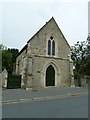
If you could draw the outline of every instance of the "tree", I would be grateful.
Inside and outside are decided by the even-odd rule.
[[[74,68],[74,73],[75,79],[80,79],[80,77],[86,75],[90,75],[90,36],[88,36],[87,40],[82,42],[79,42],[79,41],[73,46],[71,48],[72,52],[71,50],[72,56],[71,54],[72,59],[74,62],[75,70]]]
[[[87,75],[90,75],[90,34],[89,34],[87,39],[86,52],[86,69],[85,70]]]
[[[7,49],[7,47],[2,44],[0,44],[0,51],[3,50]]]
[[[4,70],[6,68],[8,72],[8,74],[12,74],[13,72],[13,67],[15,63],[17,54],[19,53],[19,50],[17,49],[11,48],[11,49],[4,46],[5,45],[0,44],[0,51],[2,51],[2,70]]]
[[[7,50],[2,50],[2,70],[4,70],[6,68],[9,74],[12,74],[13,67],[12,63],[13,65],[12,60],[12,56],[11,52],[10,52]]]

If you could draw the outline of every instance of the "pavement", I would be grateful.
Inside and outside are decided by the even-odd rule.
[[[51,99],[62,98],[74,96],[80,95],[78,96],[83,95],[88,95],[88,88],[86,87],[73,87],[57,88],[53,87],[51,88],[44,88],[36,90],[27,89],[29,90],[21,89],[10,89],[2,90],[2,99],[1,104],[8,104],[22,102],[32,101],[43,100]]]

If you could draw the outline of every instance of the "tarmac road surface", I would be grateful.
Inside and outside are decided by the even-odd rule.
[[[88,92],[88,88],[87,87],[83,88],[85,87],[78,88],[74,87],[66,87],[68,88],[64,87],[66,88],[47,88],[39,89],[36,91],[29,90],[19,89],[11,89],[3,90],[2,93],[2,101],[11,100],[13,100],[26,99],[39,97],[54,96],[60,95],[75,94],[79,93],[83,94],[87,94]]]
[[[23,102],[7,104],[3,104],[2,107],[2,117],[5,118],[88,118],[88,96],[86,95],[81,95],[77,96],[71,96],[63,98],[51,99],[47,100],[43,100],[27,102]]]
[[[68,87],[66,88],[50,88],[40,89],[32,91],[33,90],[15,89],[11,89],[3,90],[2,93],[2,102],[1,100],[2,106],[2,114],[4,118],[88,118],[88,88],[86,87],[77,88],[75,87]]]

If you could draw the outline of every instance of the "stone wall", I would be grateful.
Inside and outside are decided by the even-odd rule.
[[[43,27],[30,41],[29,40],[30,44],[29,46],[31,50],[31,54],[37,55],[41,55],[48,56],[47,53],[47,47],[48,49],[47,45],[48,41],[49,40],[52,35],[55,42],[56,46],[55,52],[56,51],[55,57],[56,56],[60,58],[68,58],[68,54],[70,54],[70,47],[67,42],[62,33],[58,27],[53,19]]]
[[[26,63],[25,65],[26,61],[27,53],[27,49],[23,50],[23,51],[16,59],[16,74],[21,74],[23,69],[24,67],[25,69]]]
[[[90,76],[86,76],[82,77],[80,81],[81,81],[81,85],[82,87],[87,86],[89,85],[90,77]]]
[[[46,23],[46,25],[39,30],[27,43],[27,48],[24,49],[17,58],[16,63],[16,74],[21,74],[22,76],[22,86],[31,87],[36,87],[40,88],[41,87],[45,87],[45,78],[46,70],[49,65],[51,65],[54,67],[55,71],[56,81],[55,86],[61,87],[66,86],[70,86],[72,82],[73,85],[73,72],[72,70],[73,64],[70,60],[70,47],[67,42],[64,36],[54,20],[55,19],[51,19],[50,21]],[[49,40],[51,36],[52,36],[55,42],[55,54],[54,56],[46,54],[48,53],[48,40]],[[69,59],[68,57],[69,54]]]
[[[79,79],[75,79],[74,82],[75,80],[75,86],[78,87],[84,87],[90,85],[90,81],[89,83],[90,79],[90,76],[84,76]]]
[[[7,88],[7,80],[8,74],[6,69],[4,69],[2,73],[0,75],[0,87],[5,88]]]
[[[41,87],[45,87],[45,77],[47,66],[52,65],[54,67],[56,74],[56,85],[54,86],[61,87],[70,86],[71,84],[70,74],[69,65],[69,60],[63,59],[63,60],[59,58],[51,58],[43,56],[33,56],[32,59],[32,70],[30,74],[28,74],[30,71],[27,71],[28,76],[28,86],[39,88]],[[27,69],[29,70],[29,68]]]

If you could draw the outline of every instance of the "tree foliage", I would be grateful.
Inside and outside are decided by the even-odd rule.
[[[0,49],[2,52],[2,70],[4,70],[6,68],[8,72],[8,74],[12,74],[13,72],[13,66],[16,60],[16,57],[19,51],[18,49],[13,49],[15,48],[12,49],[11,47],[11,49],[4,46],[5,45],[0,45]]]
[[[72,55],[71,56],[74,63],[75,69],[74,70],[74,74],[76,79],[80,78],[82,75],[90,75],[90,35],[88,35],[88,37],[86,41],[80,42],[79,41],[73,46],[71,48],[72,52],[71,50]]]
[[[7,47],[2,44],[0,44],[0,51],[3,50],[7,49]]]

